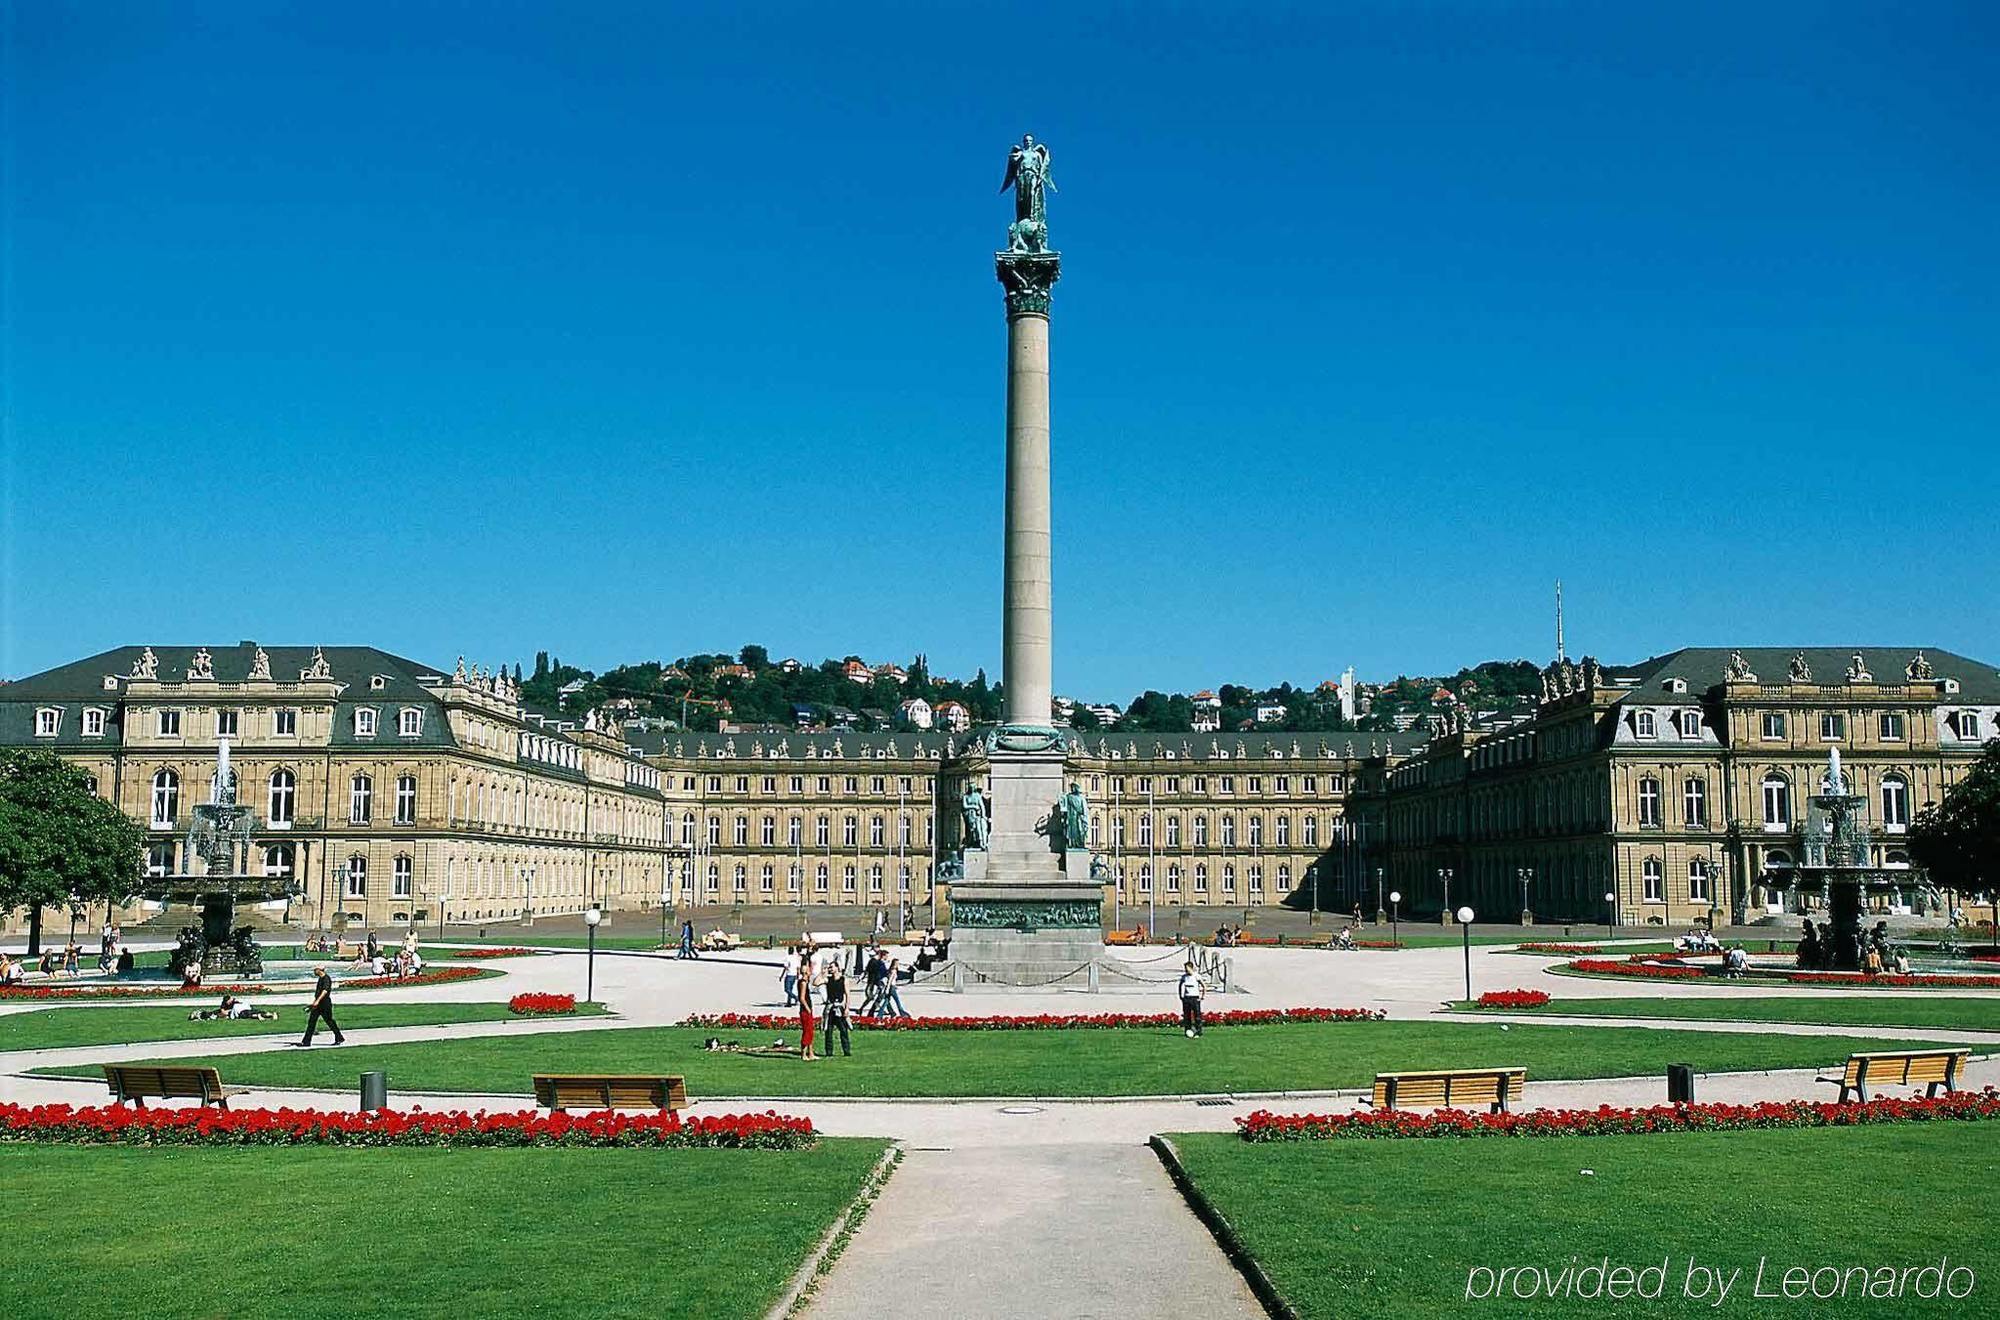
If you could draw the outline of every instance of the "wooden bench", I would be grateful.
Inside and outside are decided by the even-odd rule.
[[[609,1075],[538,1075],[532,1077],[537,1106],[559,1113],[569,1109],[648,1109],[678,1111],[689,1107],[683,1076]]]
[[[143,1109],[145,1098],[174,1099],[196,1099],[204,1106],[212,1103],[225,1111],[228,1107],[228,1097],[246,1092],[247,1088],[229,1088],[222,1085],[217,1068],[106,1064],[103,1069],[114,1103],[130,1100],[137,1108]]]
[[[1505,1113],[1521,1097],[1525,1081],[1525,1067],[1497,1067],[1489,1068],[1376,1074],[1371,1102],[1374,1108],[1386,1110],[1415,1107],[1467,1108],[1486,1105],[1490,1112]]]
[[[1839,1102],[1846,1103],[1851,1094],[1863,1103],[1870,1099],[1869,1086],[1925,1085],[1927,1096],[1936,1096],[1940,1088],[1955,1092],[1957,1079],[1971,1053],[1970,1047],[1953,1049],[1857,1053],[1849,1056],[1842,1077],[1816,1079],[1840,1087]]]

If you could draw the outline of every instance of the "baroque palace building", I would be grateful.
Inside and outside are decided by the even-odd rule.
[[[1529,910],[1545,919],[1674,925],[1718,918],[1739,921],[1785,909],[1784,896],[1763,883],[1769,866],[1800,860],[1812,821],[1809,805],[1836,747],[1853,791],[1867,798],[1875,866],[1908,866],[1904,837],[1917,811],[1940,798],[2000,730],[2000,678],[1993,666],[1945,651],[1901,647],[1872,649],[1688,648],[1618,669],[1561,661],[1544,671],[1541,700],[1531,715],[1487,724],[1456,722],[1387,775],[1388,864],[1395,883],[1429,913],[1468,903],[1486,920],[1505,920]]]
[[[701,733],[528,709],[504,674],[429,667],[367,647],[260,647],[246,641],[232,647],[126,647],[0,686],[0,745],[48,747],[70,758],[151,835],[144,870],[178,872],[193,804],[209,794],[219,739],[229,739],[240,800],[257,812],[261,865],[298,883],[290,917],[323,927],[499,921],[585,909],[784,905],[943,906],[934,878],[960,845],[966,785],[985,785],[986,758],[976,731]],[[1618,669],[1561,661],[1545,670],[1541,702],[1529,713],[1394,733],[1077,733],[1066,770],[1091,803],[1091,849],[1107,882],[1107,916],[1131,927],[1152,907],[1361,909],[1431,915],[1467,903],[1485,920],[1516,919],[1670,924],[1775,911],[1764,868],[1803,856],[1809,800],[1834,746],[1869,809],[1878,864],[1905,864],[1899,840],[1922,805],[1938,799],[2000,729],[2000,677],[1991,666],[1936,649],[1722,649],[1690,648]]]

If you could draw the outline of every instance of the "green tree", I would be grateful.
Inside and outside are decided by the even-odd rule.
[[[754,671],[760,671],[770,666],[769,653],[766,647],[756,644],[745,644],[739,652],[739,662]]]
[[[29,955],[39,954],[44,906],[119,901],[135,892],[145,833],[112,804],[96,796],[83,772],[54,753],[40,750],[0,751],[0,911],[29,910]]]
[[[1996,902],[1996,926],[2000,926],[2000,737],[1987,743],[1983,757],[1945,795],[1942,802],[1926,806],[1914,820],[1909,837],[1911,858],[1926,871],[1932,885],[1970,895],[1986,894]]]

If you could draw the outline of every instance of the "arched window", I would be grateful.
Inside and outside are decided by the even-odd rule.
[[[1225,814],[1219,819],[1220,833],[1220,845],[1224,848],[1233,848],[1236,843],[1235,817]]]
[[[1659,780],[1651,777],[1643,777],[1638,784],[1638,824],[1642,827],[1658,827],[1661,823],[1661,796]]]
[[[349,817],[350,823],[361,824],[368,823],[372,817],[372,779],[363,773],[352,776],[350,783],[350,806]]]
[[[282,768],[273,772],[269,778],[267,822],[271,827],[287,827],[294,823],[296,803],[296,777],[292,771]]]
[[[739,862],[734,865],[732,875],[733,889],[739,893],[745,890],[747,886],[747,866],[743,863]]]
[[[1761,784],[1763,823],[1766,830],[1783,830],[1788,828],[1791,820],[1790,782],[1781,774],[1772,771],[1764,777]]]
[[[1899,775],[1893,774],[1884,777],[1881,783],[1882,821],[1885,826],[1893,830],[1905,829],[1909,823],[1909,793],[1907,781]]]
[[[718,847],[721,843],[721,816],[710,813],[706,821],[706,840],[709,847]]]
[[[145,871],[146,876],[157,878],[174,874],[175,844],[171,841],[160,841],[149,845],[146,852]]]
[[[365,899],[367,891],[367,860],[365,856],[357,853],[350,856],[346,863],[344,896],[353,899]]]
[[[1688,865],[1688,893],[1691,901],[1705,903],[1710,901],[1710,874],[1707,862],[1702,859],[1692,859]]]
[[[870,866],[868,874],[868,887],[870,891],[879,893],[883,889],[884,869],[880,863],[875,863]]]
[[[1153,883],[1153,870],[1150,862],[1140,864],[1139,873],[1139,890],[1142,894],[1151,892]]]
[[[869,825],[869,846],[874,847],[883,847],[886,839],[886,825],[885,818],[878,814],[870,816]]]
[[[1170,814],[1164,820],[1164,830],[1165,846],[1176,849],[1181,843],[1181,820],[1178,815]],[[1177,888],[1171,881],[1171,871],[1169,889]]]
[[[1138,821],[1138,847],[1147,848],[1152,846],[1154,833],[1153,826],[1153,818],[1151,812],[1145,812],[1140,814]]]
[[[1202,814],[1196,814],[1192,820],[1192,844],[1198,848],[1206,848],[1209,843],[1209,820],[1207,816]]]
[[[405,774],[396,778],[395,791],[395,824],[415,824],[417,817],[417,781],[415,775]],[[399,895],[406,898],[410,895]]]
[[[695,827],[696,822],[694,813],[690,811],[685,813],[682,819],[680,840],[683,847],[692,847],[694,841]]]
[[[1664,902],[1664,877],[1663,864],[1658,857],[1647,857],[1642,864],[1643,896],[1645,902]]]
[[[815,817],[815,845],[824,848],[830,844],[830,818],[823,813]]]
[[[827,864],[822,862],[815,865],[814,882],[814,893],[827,893],[829,889],[829,872]]]
[[[1302,819],[1302,842],[1305,847],[1316,848],[1318,844],[1318,821],[1317,816],[1309,814]]]
[[[1166,890],[1170,893],[1179,893],[1181,889],[1183,872],[1180,865],[1170,863],[1167,867],[1165,873]]]
[[[1705,827],[1707,821],[1706,802],[1706,780],[1698,777],[1690,777],[1684,781],[1683,792],[1684,824],[1689,827]]]
[[[747,816],[739,814],[733,818],[732,831],[732,841],[735,847],[747,846],[749,834],[749,822]]]
[[[264,875],[268,878],[291,879],[295,873],[295,856],[293,844],[274,844],[265,846],[263,860]]]
[[[1289,893],[1291,888],[1291,871],[1288,863],[1280,863],[1277,868],[1277,886],[1280,891]]]
[[[410,899],[413,895],[413,879],[414,871],[413,858],[408,855],[398,855],[392,861],[392,899]]]
[[[1225,864],[1222,869],[1221,884],[1223,893],[1233,895],[1236,891],[1236,872],[1233,864]]]
[[[151,798],[151,822],[155,827],[172,826],[178,814],[179,796],[179,777],[172,769],[161,769],[152,777]]]
[[[1276,817],[1274,823],[1274,843],[1276,847],[1285,848],[1290,847],[1290,816],[1281,814]]]
[[[859,837],[859,818],[851,813],[843,817],[842,826],[842,846],[851,847],[857,846]]]
[[[762,845],[768,847],[774,845],[776,836],[776,821],[774,816],[767,814],[761,818],[760,827],[760,841]]]
[[[1251,815],[1248,820],[1247,832],[1248,838],[1248,846],[1254,849],[1263,846],[1264,818],[1260,815]]]
[[[1208,890],[1208,881],[1209,875],[1207,863],[1197,863],[1193,869],[1193,887],[1195,892],[1205,894]]]

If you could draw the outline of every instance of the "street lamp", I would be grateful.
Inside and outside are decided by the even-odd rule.
[[[1616,919],[1616,894],[1612,891],[1608,891],[1603,895],[1607,910],[1607,940],[1613,936]]]
[[[591,907],[585,912],[588,940],[586,986],[585,1002],[591,1002],[594,990],[594,964],[595,942],[597,929],[603,918],[602,910],[597,907]]]
[[[670,875],[663,870],[662,885],[660,896],[661,932],[660,947],[664,950],[667,945],[669,936],[668,929],[669,909],[673,896]]]
[[[1529,906],[1529,887],[1534,875],[1534,867],[1520,867],[1517,872],[1521,891],[1521,914],[1520,925],[1527,926],[1534,924],[1533,914]]]
[[[1309,926],[1317,925],[1320,917],[1319,906],[1318,867],[1317,862],[1308,865],[1308,879],[1311,891],[1311,910],[1309,916]]]
[[[440,888],[438,897],[439,909],[439,938],[442,942],[446,935],[446,906],[451,896],[448,882]]]
[[[1443,924],[1449,925],[1452,919],[1453,913],[1450,901],[1450,886],[1454,873],[1451,868],[1441,867],[1436,870],[1442,886],[1442,899],[1441,920]]]
[[[1472,999],[1472,988],[1470,968],[1470,926],[1475,916],[1473,909],[1468,906],[1458,908],[1456,916],[1463,932],[1465,979],[1465,998],[1469,1003]]]
[[[1399,891],[1391,891],[1390,895],[1392,931],[1392,947],[1399,947],[1399,906],[1402,895]]]
[[[80,894],[73,888],[68,897],[70,922],[68,943],[74,944],[76,927],[79,916],[81,900]]]

